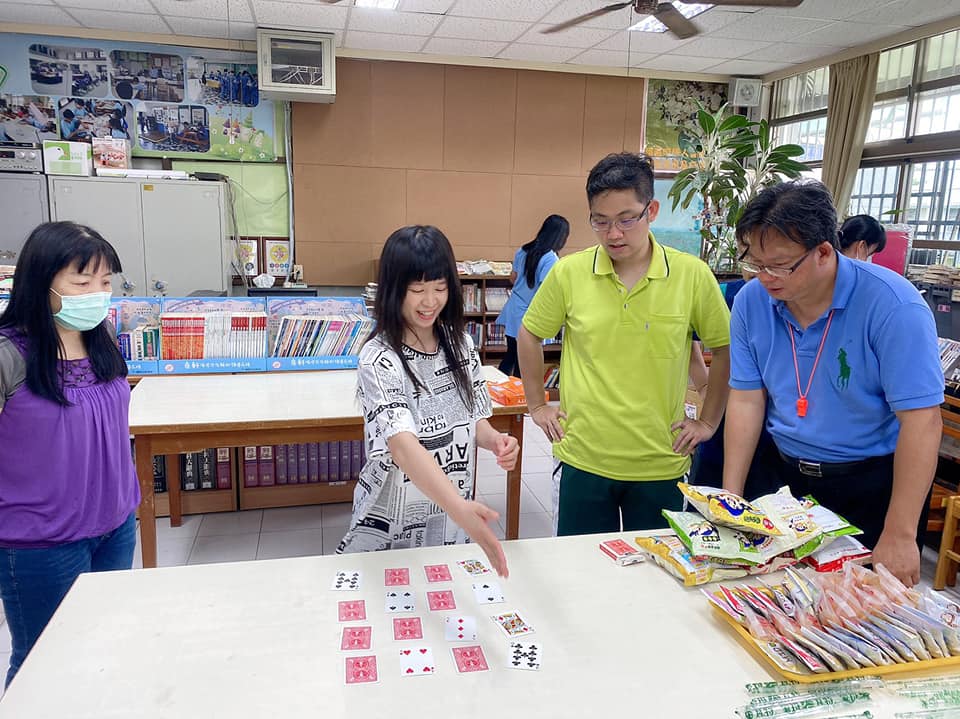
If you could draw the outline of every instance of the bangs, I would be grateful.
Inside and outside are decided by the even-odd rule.
[[[444,280],[451,283],[456,279],[455,261],[444,243],[438,242],[436,238],[426,233],[419,233],[414,237],[406,256],[401,281],[404,286],[414,282]]]
[[[103,264],[114,274],[122,272],[122,265],[116,252],[110,244],[100,238],[85,236],[79,240],[66,260],[64,267],[69,267],[75,263],[78,269],[82,271],[89,267],[94,270]]]

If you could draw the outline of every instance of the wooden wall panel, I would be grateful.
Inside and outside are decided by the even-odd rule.
[[[618,152],[623,149],[627,112],[627,82],[621,78],[602,76],[586,76],[582,152],[580,170],[582,174],[587,175],[596,162],[611,152]]]
[[[372,162],[375,166],[396,168],[443,169],[443,108],[444,66],[410,63],[377,62],[372,64],[372,111],[373,115]]]
[[[338,93],[334,104],[293,102],[292,127],[294,142],[294,162],[313,164],[371,166],[373,157],[372,89],[371,62],[337,59]]]
[[[493,68],[468,68],[425,64],[341,59],[338,63],[338,98],[332,105],[295,104],[293,120],[295,222],[297,262],[303,265],[308,283],[357,286],[373,279],[373,265],[387,236],[401,226],[414,223],[436,224],[449,236],[459,259],[509,260],[519,246],[532,238],[548,213],[564,214],[573,229],[566,252],[595,244],[596,239],[586,220],[585,176],[596,160],[611,151],[638,150],[642,145],[644,80]]]
[[[517,72],[517,143],[513,171],[533,175],[579,175],[580,171],[581,144],[583,140],[583,108],[585,76],[527,70]]]
[[[511,176],[505,174],[425,171],[411,170],[407,172],[407,224],[434,224],[442,230],[454,246],[471,245],[507,247],[509,242],[511,191]]]
[[[445,73],[444,102],[444,169],[474,172],[490,172],[511,173],[514,162],[516,109],[516,73],[493,68],[475,68],[448,66]]]
[[[584,177],[573,177],[515,175],[513,181],[512,204],[510,229],[511,247],[516,248],[533,238],[549,213],[563,215],[570,223],[571,232],[565,252],[595,244],[595,236],[587,220],[589,214],[584,187]]]

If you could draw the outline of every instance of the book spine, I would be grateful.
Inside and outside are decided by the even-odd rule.
[[[319,444],[315,442],[308,444],[308,482],[313,483],[319,482]]]
[[[244,446],[244,487],[254,487],[258,486],[258,451],[256,446]]]
[[[338,475],[336,481],[339,482],[345,482],[351,478],[352,464],[352,441],[341,441],[339,451],[340,458]]]
[[[214,489],[215,485],[215,474],[214,470],[216,457],[214,449],[210,448],[197,453],[199,461],[199,488],[205,490]]]
[[[231,489],[232,485],[231,476],[231,448],[227,447],[221,447],[216,449],[216,485],[218,489]]]
[[[318,476],[318,481],[322,483],[329,482],[330,478],[329,470],[330,466],[330,462],[331,446],[335,443],[327,442],[320,442],[319,447]]]
[[[162,493],[167,491],[166,472],[166,458],[162,455],[155,455],[153,458],[153,471],[154,493]]]
[[[351,447],[352,454],[351,459],[351,464],[350,479],[358,479],[364,462],[364,451],[363,453],[364,444],[363,440],[351,440]]]
[[[298,483],[307,483],[309,480],[309,458],[308,460],[309,448],[308,443],[300,443],[297,445],[298,451]]]
[[[276,468],[275,477],[277,485],[283,485],[287,484],[287,446],[281,444],[274,447],[275,468]]]
[[[298,457],[298,444],[286,444],[287,456],[287,468],[288,484],[296,484],[299,480]]]
[[[274,454],[272,445],[259,446],[259,486],[273,486],[275,483],[275,477]]]
[[[181,456],[181,487],[183,491],[192,491],[197,489],[196,460],[196,453],[187,453]]]

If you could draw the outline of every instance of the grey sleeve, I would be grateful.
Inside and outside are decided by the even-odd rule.
[[[26,365],[23,357],[18,349],[8,338],[0,336],[0,410],[7,400],[25,382]]]

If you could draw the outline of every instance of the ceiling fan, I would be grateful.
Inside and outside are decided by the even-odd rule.
[[[559,32],[591,19],[631,6],[637,14],[642,16],[651,15],[662,23],[679,39],[685,39],[696,35],[699,31],[695,24],[687,18],[670,2],[661,2],[657,0],[626,0],[628,1],[615,3],[581,15],[543,30],[545,34]],[[712,4],[716,6],[798,7],[804,0],[712,0]]]

